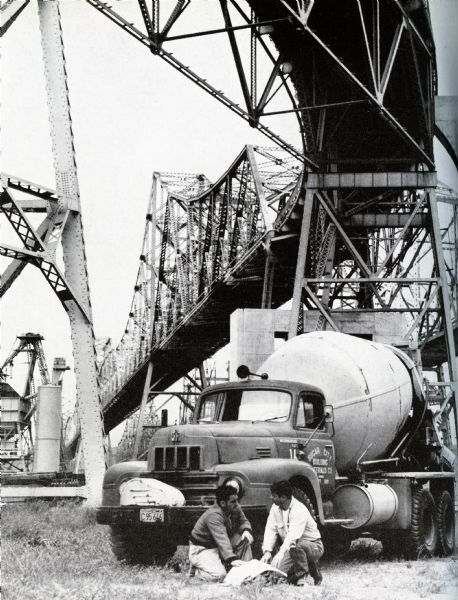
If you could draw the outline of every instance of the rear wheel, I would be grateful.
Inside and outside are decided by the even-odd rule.
[[[447,490],[442,491],[437,500],[437,511],[438,533],[439,542],[438,545],[438,553],[443,556],[448,556],[454,553],[455,545],[455,518],[453,501],[451,495]]]
[[[411,528],[408,533],[409,549],[409,553],[412,558],[430,557],[435,553],[438,547],[439,534],[438,529],[437,513],[434,500],[430,492],[423,489],[419,489],[413,494],[412,501]]]
[[[174,554],[176,550],[176,546],[166,542],[149,532],[139,528],[122,526],[111,526],[111,547],[114,554],[118,560],[127,562],[131,564],[165,564]]]

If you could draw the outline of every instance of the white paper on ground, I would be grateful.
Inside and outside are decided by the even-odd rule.
[[[237,586],[242,584],[242,583],[253,579],[262,573],[272,571],[286,578],[286,574],[278,569],[256,559],[253,559],[244,563],[243,565],[233,567],[227,574],[223,582],[224,585],[230,585]]]

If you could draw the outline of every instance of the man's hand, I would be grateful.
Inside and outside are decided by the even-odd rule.
[[[237,559],[236,559],[231,562],[231,568],[234,567],[236,567],[244,565],[245,563],[244,561]]]
[[[247,544],[252,544],[254,540],[253,536],[250,531],[246,530],[242,533],[241,538],[241,540],[245,540],[249,543]]]
[[[268,551],[266,551],[265,553],[264,551],[262,558],[261,556],[260,562],[269,564],[271,561],[272,557],[272,553]]]
[[[272,563],[271,563],[273,567],[280,569],[280,565],[284,557],[285,552],[280,550],[275,556],[273,559]]]

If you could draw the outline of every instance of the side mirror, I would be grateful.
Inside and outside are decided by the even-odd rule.
[[[334,418],[333,407],[332,405],[325,405],[324,410],[325,419],[325,423],[332,423],[334,422]]]
[[[251,375],[252,376],[258,377],[264,380],[268,379],[268,374],[266,373],[258,374],[251,372],[247,366],[245,365],[241,365],[237,368],[236,373],[239,378],[244,379]]]

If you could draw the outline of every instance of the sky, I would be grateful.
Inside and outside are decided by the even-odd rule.
[[[146,210],[153,171],[167,171],[205,173],[212,181],[224,172],[246,143],[271,144],[268,140],[151,53],[144,47],[82,0],[61,0],[61,10],[73,128],[95,333],[98,338],[111,337],[117,344],[126,323],[134,287],[142,241]],[[2,171],[55,188],[36,1],[32,0],[2,40]],[[43,334],[45,354],[50,368],[54,357],[62,355],[73,368],[68,317],[38,269],[28,266],[2,300],[1,361],[9,353],[18,334],[31,331]],[[439,66],[439,94],[458,95],[458,82],[455,74],[458,55],[458,37],[456,31],[458,4],[457,0],[430,0]],[[233,64],[229,59],[226,43],[213,36],[210,53],[204,41],[179,41],[173,49],[176,56],[230,96],[236,96],[236,79]],[[194,0],[189,11],[189,24],[196,29],[214,28],[215,0]],[[436,154],[440,179],[458,190],[456,170],[444,152],[437,145]],[[139,23],[137,2],[133,0],[114,0],[111,4],[129,20]],[[293,119],[277,119],[275,127],[298,145],[297,125]],[[70,405],[74,397],[74,375],[71,369],[64,378],[64,401]],[[1,234],[5,242],[17,245],[17,240],[5,224]]]

